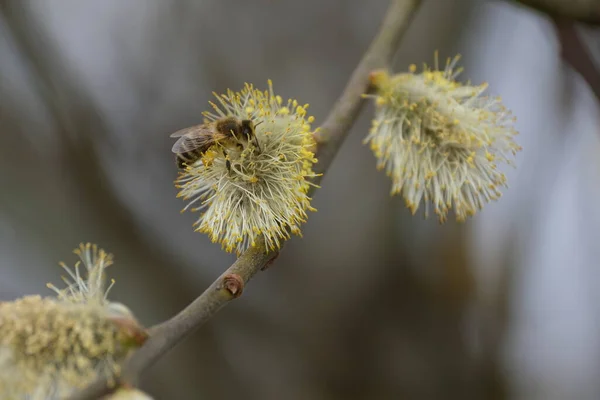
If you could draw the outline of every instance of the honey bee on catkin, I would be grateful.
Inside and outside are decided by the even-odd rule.
[[[231,146],[237,146],[244,149],[252,139],[260,152],[260,148],[255,133],[256,126],[252,120],[246,119],[242,120],[234,117],[225,117],[220,119],[207,123],[197,125],[182,129],[170,135],[171,138],[179,138],[172,147],[172,151],[176,156],[176,162],[179,169],[184,169],[198,161],[207,150],[212,146],[216,144],[221,144],[225,148]]]

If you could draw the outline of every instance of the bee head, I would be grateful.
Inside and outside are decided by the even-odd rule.
[[[241,131],[244,137],[248,139],[252,138],[254,135],[254,130],[255,126],[252,120],[242,120],[241,123]]]
[[[251,120],[242,120],[241,123],[242,130],[242,134],[250,141],[253,137],[254,139],[254,143],[259,152],[261,151],[257,136],[255,134],[255,127],[262,123],[264,121],[260,121],[257,125]]]

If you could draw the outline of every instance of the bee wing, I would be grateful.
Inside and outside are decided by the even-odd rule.
[[[201,126],[189,131],[183,136],[180,137],[175,143],[172,148],[172,153],[179,154],[189,152],[198,149],[205,149],[219,140],[226,138],[226,136],[218,132],[215,132],[207,127]]]
[[[173,133],[169,136],[172,138],[180,137],[185,135],[192,134],[196,132],[207,130],[209,129],[208,125],[204,124],[198,124],[200,125],[195,125],[190,127],[184,128]]]

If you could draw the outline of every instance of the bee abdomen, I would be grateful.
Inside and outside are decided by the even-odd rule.
[[[201,158],[203,152],[197,149],[186,152],[180,153],[176,155],[176,161],[178,169],[185,169],[185,167],[191,165]]]

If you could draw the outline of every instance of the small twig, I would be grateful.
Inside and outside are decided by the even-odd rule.
[[[572,20],[560,19],[556,18],[554,22],[555,29],[561,46],[561,54],[563,59],[576,71],[583,77],[596,97],[597,100],[600,101],[600,73],[597,68],[587,49],[585,44],[579,35]]]
[[[177,315],[169,320],[150,329],[150,337],[124,366],[120,381],[135,384],[143,371],[214,315],[221,308],[241,294],[244,285],[258,272],[277,256],[277,252],[266,254],[264,243],[260,242],[240,256],[204,293]],[[362,96],[369,88],[368,76],[372,70],[387,66],[390,62],[409,23],[422,0],[392,0],[379,32],[352,75],[344,91],[316,135],[318,144],[317,157],[319,161],[314,168],[316,173],[325,173],[357,116],[364,102]],[[95,399],[111,390],[106,380],[99,380],[71,397],[70,400],[82,400]]]
[[[512,0],[515,2],[545,13],[556,18],[568,18],[576,21],[594,25],[600,25],[600,0]]]

